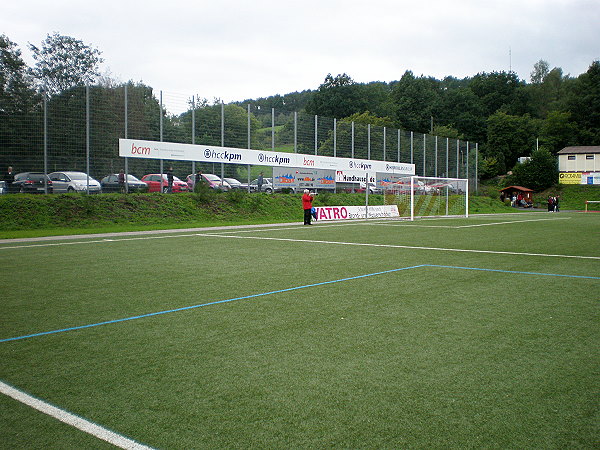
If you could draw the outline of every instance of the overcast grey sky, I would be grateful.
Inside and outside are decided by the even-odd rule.
[[[101,50],[104,61],[101,69],[120,81],[141,81],[183,102],[192,95],[229,102],[318,88],[327,74],[346,73],[358,82],[399,80],[406,70],[440,79],[446,76],[464,77],[483,72],[514,70],[521,79],[529,81],[533,65],[541,59],[573,76],[584,73],[593,61],[600,58],[600,2],[596,0],[368,0],[306,0],[291,2],[283,0],[148,0],[144,1],[106,0],[97,2],[65,0],[14,0],[4,2],[0,16],[0,31],[19,46],[27,63],[33,64],[27,43],[38,44],[53,32],[71,36]]]

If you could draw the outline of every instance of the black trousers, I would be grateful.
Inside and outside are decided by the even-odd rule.
[[[312,216],[311,215],[311,209],[304,209],[304,225],[310,225]]]

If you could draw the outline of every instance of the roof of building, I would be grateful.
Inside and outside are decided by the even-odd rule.
[[[510,186],[500,190],[502,193],[502,191],[513,190],[517,190],[525,192],[534,192],[533,190],[520,186]]]
[[[559,151],[558,154],[588,154],[592,153],[596,154],[600,154],[600,146],[572,146],[570,147],[566,147]]]

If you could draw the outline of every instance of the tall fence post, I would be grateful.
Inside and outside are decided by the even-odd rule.
[[[85,85],[86,101],[86,193],[89,194],[89,186],[90,182],[89,178],[90,168],[90,100],[89,85]]]
[[[474,178],[475,184],[475,192],[477,195],[478,191],[478,143],[476,143],[475,146],[475,180]]]
[[[47,114],[47,92],[48,91],[44,90],[43,95],[43,150],[44,168],[44,172],[46,176],[48,173],[48,136],[47,121],[48,123]],[[47,177],[45,177],[45,193],[48,194],[48,188]],[[5,192],[8,192],[8,186],[5,187]]]
[[[423,137],[423,176],[427,176],[426,173],[426,136],[427,136],[424,132]]]
[[[460,178],[459,163],[459,153],[460,141],[458,138],[456,141],[456,178]]]
[[[411,164],[414,164],[414,133],[412,130],[410,133],[410,160]]]
[[[355,130],[354,121],[352,121],[351,124],[351,157],[354,158],[355,148]]]
[[[271,108],[271,148],[274,152],[275,146],[275,109]]]
[[[336,157],[337,153],[337,120],[335,117],[333,120],[333,156]]]
[[[221,101],[221,146],[224,147],[225,145],[225,118],[224,103],[225,102]],[[224,169],[224,163],[221,163],[221,187],[223,187]]]
[[[191,116],[192,124],[191,128],[192,136],[192,145],[195,145],[195,111],[196,107],[195,102],[195,96],[192,96],[192,112]],[[192,175],[195,177],[196,172],[195,161],[192,161]]]
[[[384,125],[383,130],[383,161],[386,161],[386,128]]]
[[[314,117],[314,154],[317,155],[318,151],[318,117],[316,114]]]
[[[162,143],[163,139],[163,98],[162,89],[160,92],[160,107],[159,126],[160,140]],[[160,162],[161,184],[161,193],[163,190],[163,177],[164,169],[163,164],[163,160],[161,157]]]
[[[298,116],[297,112],[294,112],[294,153],[297,153],[297,149],[298,131]]]
[[[436,134],[435,139],[435,160],[434,171],[435,175],[433,176],[437,177],[438,175],[438,137]]]
[[[371,160],[371,124],[368,124],[367,133],[367,159]]]
[[[125,84],[124,89],[124,127],[125,139],[128,139],[128,86],[129,85]],[[128,161],[128,157],[125,157],[124,165],[125,179],[125,193],[128,193],[129,183],[129,174]]]
[[[399,128],[397,131],[397,162],[400,163],[400,162],[401,154],[400,156],[401,150],[401,132]]]

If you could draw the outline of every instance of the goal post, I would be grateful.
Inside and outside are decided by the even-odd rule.
[[[586,200],[585,205],[585,212],[592,211],[594,211],[589,209],[588,208],[588,204],[597,204],[599,205],[595,208],[600,208],[600,201]],[[595,207],[595,205],[592,205],[592,207]]]
[[[385,204],[397,204],[401,217],[411,219],[426,217],[468,217],[468,179],[413,176],[395,178],[394,180],[382,180],[381,184],[384,190]]]

